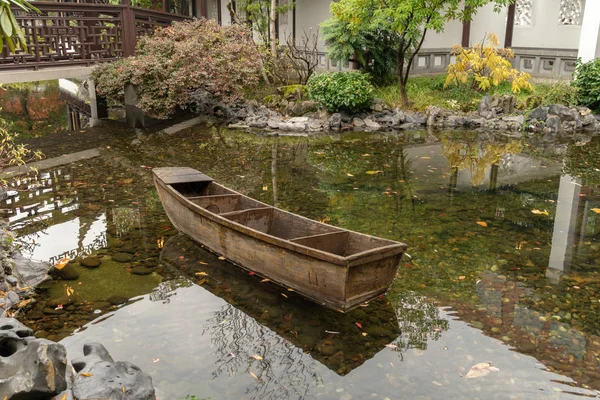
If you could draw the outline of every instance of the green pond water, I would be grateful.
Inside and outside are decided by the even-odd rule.
[[[76,272],[74,280],[57,279],[40,294],[39,301],[19,317],[40,336],[63,342],[73,359],[80,355],[83,342],[101,341],[117,360],[129,360],[151,374],[160,399],[184,399],[187,395],[215,399],[480,399],[597,397],[600,383],[600,140],[548,144],[538,139],[518,140],[468,132],[439,133],[408,132],[403,135],[346,134],[308,138],[274,137],[201,127],[172,136],[148,138],[138,146],[110,143],[99,158],[65,166],[13,181],[11,196],[0,204],[3,215],[20,236],[25,254],[54,263],[68,255],[72,260],[67,268]],[[409,248],[388,295],[344,315],[327,310],[232,266],[176,232],[165,215],[152,183],[151,167],[180,165],[198,168],[225,185],[264,202],[330,224],[407,243]],[[469,368],[478,363],[492,363],[480,376],[468,379]],[[80,264],[90,254],[103,262],[92,270]]]

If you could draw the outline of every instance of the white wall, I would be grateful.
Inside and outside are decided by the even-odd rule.
[[[311,27],[314,30],[318,29],[322,22],[331,17],[329,10],[330,1],[324,0],[296,0],[296,33],[297,37],[301,37],[303,28],[308,31]],[[326,50],[323,40],[321,38],[319,45],[319,48],[322,52]]]
[[[491,3],[478,10],[471,23],[470,40],[470,45],[481,42],[485,38],[487,34],[493,33],[497,35],[500,43],[503,48],[506,29],[507,8],[502,9],[500,13],[494,12],[494,7]]]
[[[451,48],[455,44],[461,44],[462,38],[462,23],[458,21],[450,21],[446,25],[443,33],[437,33],[434,31],[428,31],[423,45],[423,49],[444,49]]]
[[[577,49],[579,44],[579,39],[581,31],[581,26],[569,25],[560,25],[559,20],[560,0],[532,0],[532,26],[515,26],[513,36],[513,47],[539,48],[556,49]],[[599,0],[587,0],[590,2]]]

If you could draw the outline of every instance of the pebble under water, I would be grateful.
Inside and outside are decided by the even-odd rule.
[[[173,136],[147,138],[138,146],[110,144],[100,157],[15,179],[10,184],[11,196],[0,204],[0,211],[20,237],[24,252],[34,258],[55,263],[68,255],[72,261],[57,273],[53,282],[40,288],[39,300],[17,316],[39,336],[62,341],[73,359],[80,355],[83,342],[102,342],[116,360],[130,360],[152,376],[159,399],[440,399],[444,398],[511,399],[598,397],[600,386],[600,140],[555,144],[493,138],[472,132],[441,133],[407,132],[403,135],[346,134],[308,138],[272,137],[200,126]],[[269,204],[330,224],[407,243],[409,247],[388,295],[346,314],[332,312],[225,262],[172,228],[152,184],[151,167],[188,166],[199,169],[226,186]],[[474,375],[471,367],[485,362]]]

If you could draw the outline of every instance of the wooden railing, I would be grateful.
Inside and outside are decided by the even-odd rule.
[[[42,14],[27,14],[16,9],[14,10],[17,21],[22,28],[28,48],[26,52],[21,49],[12,54],[6,45],[2,47],[0,55],[0,70],[17,69],[32,69],[36,70],[40,68],[79,65],[92,65],[99,62],[111,61],[134,54],[137,37],[149,34],[158,27],[170,25],[174,21],[185,20],[189,17],[124,5],[70,3],[32,2]]]

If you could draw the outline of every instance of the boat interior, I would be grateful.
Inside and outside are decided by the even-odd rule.
[[[300,245],[344,257],[395,244],[395,242],[345,230],[304,218],[257,201],[234,192],[216,183],[212,182],[191,182],[171,184],[173,188],[188,200],[212,213],[257,231]]]

